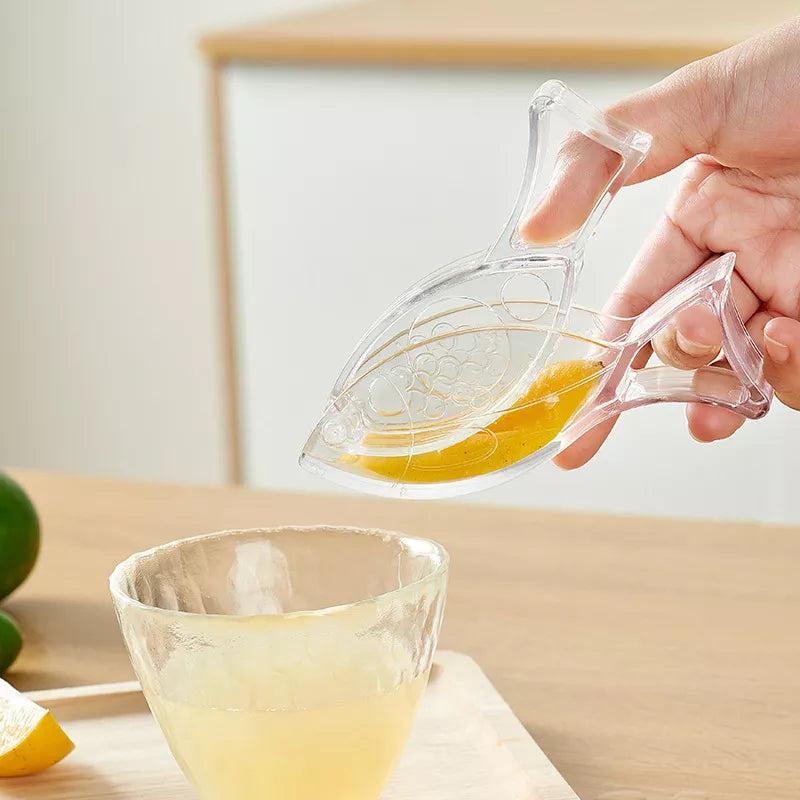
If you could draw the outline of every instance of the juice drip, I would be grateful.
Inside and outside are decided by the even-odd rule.
[[[351,470],[406,483],[434,483],[461,480],[493,472],[520,461],[550,442],[559,434],[595,385],[604,366],[601,362],[580,359],[554,363],[541,371],[526,392],[504,414],[458,443],[442,449],[404,456],[349,455],[339,458],[340,464]]]

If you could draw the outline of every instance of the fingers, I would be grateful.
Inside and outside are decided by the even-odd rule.
[[[607,113],[619,121],[653,134],[653,141],[649,155],[627,183],[632,184],[651,179],[669,171],[695,155],[710,153],[719,122],[720,106],[716,98],[721,93],[722,82],[713,80],[713,76],[722,73],[716,66],[721,59],[720,55],[692,63],[673,73],[660,82],[609,107]]]
[[[707,77],[712,71],[713,58],[688,65],[659,83],[608,108],[606,114],[624,124],[653,134],[651,150],[628,183],[636,183],[658,176],[676,167],[693,156],[709,152],[718,121],[718,105],[711,97],[717,90]],[[620,167],[621,156],[582,134],[575,132],[566,137],[559,151],[554,175],[546,194],[521,223],[519,229],[520,234],[526,241],[541,243],[557,241],[580,228]]]
[[[694,244],[668,217],[664,217],[647,239],[617,290],[610,298],[604,309],[605,313],[614,317],[634,317],[648,308],[651,304],[698,267],[709,255],[707,251]],[[556,465],[564,469],[573,469],[584,465],[598,451],[613,428],[613,421],[594,428],[562,452],[555,460]],[[609,320],[605,333],[607,338],[612,339],[625,331],[625,325]],[[646,365],[651,352],[648,347],[639,354],[633,366],[638,369]]]
[[[697,441],[707,443],[727,438],[734,434],[745,422],[744,417],[728,410],[708,405],[696,404],[689,404],[686,410],[689,433]],[[772,320],[772,315],[762,310],[753,314],[747,322],[746,326],[751,336],[758,346],[764,352],[764,328]],[[719,366],[728,367],[728,362],[723,359],[714,364]]]
[[[697,442],[708,443],[727,438],[734,434],[745,422],[744,417],[729,410],[700,404],[689,404],[686,408],[686,413],[689,433]]]
[[[678,282],[699,267],[705,259],[695,260],[704,253],[668,224],[662,230],[656,230],[645,245],[621,287],[612,297],[607,306],[607,312],[624,317],[634,316],[640,313]],[[695,369],[711,363],[718,355],[722,342],[721,326],[708,307],[698,305],[685,310],[677,316],[674,323],[658,335],[653,344],[658,355],[666,364],[685,369]],[[704,405],[692,405],[686,408],[690,434],[699,441],[710,442],[729,437],[743,424],[745,418],[727,410]],[[760,302],[738,274],[733,273],[731,290],[734,300],[754,340],[761,347],[764,327],[772,317],[767,312],[757,311]],[[564,469],[573,469],[583,466],[596,454],[613,428],[613,421],[590,431],[555,458],[556,465]],[[651,351],[644,349],[632,366],[638,369],[646,365]],[[661,268],[662,273],[649,278],[651,271]]]
[[[695,369],[709,364],[718,356],[722,343],[722,330],[719,322],[711,309],[704,305],[695,305],[680,312],[673,323],[659,333],[653,340],[654,351],[664,363],[682,369]]]
[[[764,375],[775,390],[776,395],[785,405],[800,411],[800,322],[787,318],[774,318],[768,312],[758,311],[748,322],[748,330],[764,354]],[[690,434],[700,442],[711,442],[727,438],[737,431],[744,422],[744,418],[730,411],[703,405],[689,405],[686,410]]]
[[[618,290],[611,296],[604,310],[607,314],[619,317],[633,317],[641,313],[662,295],[699,266],[708,254],[688,239],[665,218],[647,239]],[[583,466],[596,454],[613,428],[614,420],[594,428],[557,456],[553,463],[563,469],[573,469]],[[638,355],[633,367],[638,369],[646,365],[651,352],[648,347]],[[615,329],[604,332],[609,339],[624,331]]]
[[[686,231],[681,210],[691,203],[711,167],[693,163],[682,180],[666,212],[646,239],[641,247],[607,306],[607,313],[625,316],[637,315],[692,273],[712,255],[704,244]]]
[[[775,319],[769,312],[761,310],[753,312],[753,307],[758,301],[741,279],[735,276],[734,297],[747,322],[748,332],[765,355],[765,377],[775,387],[777,397],[790,407],[800,411],[800,322],[785,318]],[[715,366],[730,367],[725,359],[712,361],[718,355],[722,342],[722,330],[714,314],[706,306],[694,306],[680,313],[674,324],[661,333],[654,343],[656,352],[664,363],[683,369],[696,369],[711,363]],[[729,410],[702,404],[689,404],[686,410],[689,432],[696,441],[707,443],[731,437],[744,423],[745,418]],[[613,428],[615,419],[593,429],[559,455],[553,462],[562,469],[573,469],[583,466],[596,454]],[[633,367],[638,369],[645,365],[650,352],[644,350]]]
[[[695,369],[711,363],[718,355],[722,342],[722,334],[721,325],[711,310],[702,304],[686,309],[677,316],[673,324],[667,327],[656,336],[653,343],[655,352],[665,364],[683,369]],[[769,319],[769,315],[753,317],[760,305],[760,301],[738,274],[733,273],[731,283],[731,289],[735,305],[755,340],[760,343],[763,333],[763,327]]]
[[[596,426],[559,454],[553,459],[553,463],[558,467],[565,470],[572,470],[583,466],[595,455],[611,432],[616,422],[616,417]]]
[[[702,443],[708,443],[727,438],[737,431],[745,423],[745,418],[727,409],[697,403],[686,405],[686,414],[689,432],[693,439]],[[724,357],[714,362],[712,366],[730,369],[729,363]]]
[[[570,470],[584,466],[599,450],[611,432],[616,423],[617,417],[594,427],[559,454],[553,459],[553,463],[561,469]],[[645,367],[652,353],[652,349],[646,345],[636,356],[632,364],[632,368],[639,369]]]
[[[579,133],[575,132],[566,137],[559,151],[554,174],[549,187],[540,201],[529,213],[529,217],[521,222],[519,229],[520,235],[528,242],[544,243],[555,242],[580,229],[621,164],[621,156]]]
[[[770,320],[764,328],[764,348],[765,352],[764,375],[773,387],[776,395],[784,404],[795,410],[800,410],[800,322],[783,317]]]
[[[643,181],[665,173],[695,155],[711,152],[719,120],[717,97],[721,83],[708,80],[715,72],[715,57],[687,66],[658,84],[611,107],[607,113],[625,124],[651,132],[654,138],[650,152],[629,183]],[[578,229],[590,212],[619,167],[619,161],[587,137],[575,136],[567,139],[560,153],[557,172],[549,191],[520,225],[520,234],[529,241],[555,241]],[[687,234],[668,211],[645,243],[620,286],[606,306],[606,314],[621,317],[631,317],[639,314],[703,263],[711,254],[701,241]],[[672,334],[664,336],[657,344],[667,361],[689,366],[709,363],[719,351],[722,336],[717,325],[701,312],[694,311],[677,320]],[[558,456],[554,462],[564,469],[572,469],[583,465],[597,452],[615,424],[615,419],[593,429]],[[672,208],[679,208],[692,196],[714,165],[697,163],[687,176],[673,201]],[[650,350],[640,353],[635,369],[644,366]]]

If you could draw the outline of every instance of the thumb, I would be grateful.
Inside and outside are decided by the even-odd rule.
[[[724,74],[719,62],[725,54],[719,54],[682,68],[659,83],[609,107],[605,114],[623,124],[652,134],[653,141],[650,152],[628,183],[637,183],[660,175],[679,165],[692,156],[708,152],[720,117],[720,105],[716,99],[723,94],[713,76]],[[559,151],[553,181],[543,197],[520,225],[519,233],[528,242],[549,242],[561,239],[580,228],[620,167],[621,157],[580,133],[574,132],[565,138]]]
[[[800,322],[789,318],[775,318],[768,322],[764,329],[764,342],[765,348],[764,375],[773,387],[776,395],[784,404],[793,409],[800,410]]]

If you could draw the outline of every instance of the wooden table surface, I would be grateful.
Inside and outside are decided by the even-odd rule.
[[[266,493],[236,488],[178,487],[15,471],[41,512],[44,546],[38,567],[28,582],[3,605],[19,619],[28,640],[23,655],[8,676],[18,688],[29,689],[128,679],[132,676],[108,598],[107,577],[114,564],[133,551],[182,536],[226,528],[294,523],[326,523],[384,527],[436,538],[452,552],[452,580],[441,645],[473,655],[583,800],[604,796],[653,800],[796,800],[800,795],[800,530],[741,524],[718,524],[561,514],[479,507]]]
[[[556,3],[532,0],[372,0],[340,5],[208,34],[201,39],[201,51],[214,62],[240,61],[319,63],[384,64],[651,67],[675,67],[725,48],[798,13],[797,0],[764,0],[757,2],[722,0],[560,0]]]

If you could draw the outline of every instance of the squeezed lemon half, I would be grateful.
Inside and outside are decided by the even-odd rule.
[[[75,748],[73,743],[48,711],[25,697],[0,678],[0,777],[13,777],[29,775],[39,772],[59,762]]]
[[[525,393],[502,415],[456,444],[441,449],[405,456],[349,455],[340,457],[340,464],[354,471],[406,483],[432,483],[461,480],[490,473],[517,462],[535,452],[555,438],[567,424],[596,383],[603,368],[602,362],[581,359],[557,362],[545,368],[539,373]]]

